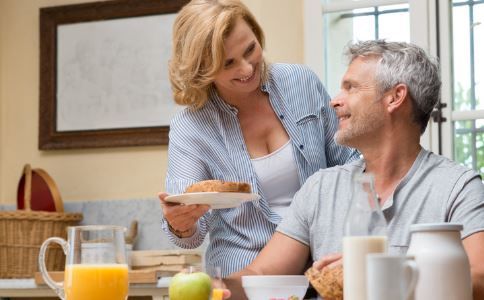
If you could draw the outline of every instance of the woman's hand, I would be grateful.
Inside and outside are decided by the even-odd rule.
[[[196,230],[196,224],[199,218],[205,214],[211,207],[207,205],[200,205],[196,204],[192,205],[186,205],[174,203],[166,202],[165,199],[168,195],[167,193],[159,193],[158,195],[161,202],[162,209],[164,217],[173,231],[177,235],[182,234],[181,238],[182,237],[187,237],[193,235]]]

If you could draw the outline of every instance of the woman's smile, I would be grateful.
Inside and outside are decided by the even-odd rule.
[[[243,77],[236,79],[238,81],[245,84],[245,83],[249,83],[251,81],[255,78],[256,70],[258,68],[254,67],[253,66],[253,70],[252,72],[249,76]]]

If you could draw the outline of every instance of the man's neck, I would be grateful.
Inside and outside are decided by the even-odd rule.
[[[377,149],[372,149],[369,151],[361,151],[365,160],[366,167],[365,171],[373,174],[375,178],[375,189],[381,199],[382,204],[390,197],[398,184],[411,168],[417,157],[421,149],[421,145],[414,143],[410,143],[406,145],[388,144]]]

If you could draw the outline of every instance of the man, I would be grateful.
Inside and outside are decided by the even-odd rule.
[[[419,143],[421,134],[425,131],[430,115],[440,96],[440,82],[438,65],[419,48],[411,44],[380,41],[361,42],[348,47],[347,53],[350,63],[341,83],[341,92],[331,103],[339,118],[339,127],[335,137],[338,143],[359,149],[364,159],[342,166],[322,170],[310,177],[294,198],[290,211],[279,226],[273,237],[252,264],[226,280],[234,298],[245,295],[240,286],[240,276],[251,274],[303,274],[309,254],[320,268],[341,258],[330,253],[341,253],[344,221],[351,199],[351,177],[353,172],[372,172],[375,178],[375,188],[380,198],[382,209],[388,224],[388,244],[390,253],[406,253],[410,239],[409,226],[416,223],[451,222],[463,223],[462,240],[470,262],[474,289],[474,298],[484,298],[484,186],[479,175],[474,171],[423,149]]]

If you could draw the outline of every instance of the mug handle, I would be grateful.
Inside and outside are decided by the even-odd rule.
[[[65,300],[65,292],[63,286],[63,282],[57,282],[52,279],[48,273],[45,262],[46,251],[48,247],[51,242],[59,244],[62,248],[65,255],[67,256],[68,248],[68,243],[64,239],[56,237],[51,237],[44,241],[40,249],[38,260],[39,268],[42,275],[43,279],[49,287],[53,289],[58,296],[63,300]]]
[[[416,287],[418,281],[419,275],[419,273],[417,265],[415,261],[413,260],[407,260],[404,262],[404,266],[405,272],[409,272],[410,276],[409,281],[405,283],[407,283],[406,291],[407,291],[405,298],[405,299],[409,299],[409,298],[413,293]]]

